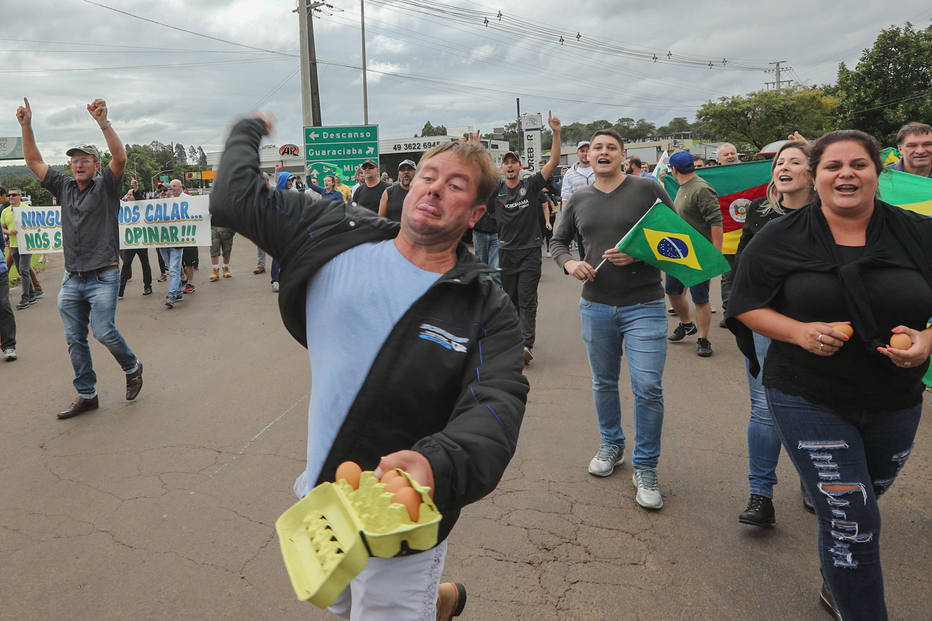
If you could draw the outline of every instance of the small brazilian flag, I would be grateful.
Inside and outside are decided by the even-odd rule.
[[[675,211],[658,200],[651,208],[631,229],[616,246],[619,251],[650,264],[680,280],[687,287],[693,286],[726,272],[731,268],[724,256],[704,237],[679,216]]]

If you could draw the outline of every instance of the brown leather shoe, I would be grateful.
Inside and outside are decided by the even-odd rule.
[[[523,350],[523,357],[525,366],[529,365],[531,361],[532,361],[534,357],[530,349],[525,346]]]
[[[67,419],[98,408],[98,397],[96,396],[90,399],[85,399],[79,395],[67,409],[57,414],[57,419]]]
[[[465,587],[462,583],[456,582],[443,582],[438,587],[437,612],[436,617],[437,621],[450,621],[454,617],[459,616],[465,607],[467,596]]]
[[[143,374],[143,366],[141,362],[138,362],[138,368],[134,373],[126,374],[126,400],[134,400],[141,390],[143,383],[142,372]]]

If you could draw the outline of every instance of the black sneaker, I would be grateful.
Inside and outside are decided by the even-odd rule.
[[[757,494],[751,494],[745,511],[740,514],[738,519],[740,523],[769,528],[775,524],[775,513],[771,499]]]
[[[15,305],[16,310],[21,310],[33,305],[36,301],[34,298],[29,300],[22,300]]]
[[[674,330],[672,334],[668,338],[669,341],[675,342],[680,341],[689,335],[697,334],[697,328],[693,322],[687,323],[679,322],[678,326]]]
[[[713,354],[712,350],[711,345],[708,339],[702,338],[701,337],[697,339],[697,355],[701,357],[709,357]]]
[[[728,327],[725,319],[722,319],[719,324],[719,327],[723,329],[727,329]]]
[[[152,290],[151,286],[146,286],[145,285],[142,296],[143,294],[144,296],[152,294]]]
[[[842,621],[842,617],[833,596],[825,583],[823,582],[820,592],[820,602],[829,614],[837,621]]]

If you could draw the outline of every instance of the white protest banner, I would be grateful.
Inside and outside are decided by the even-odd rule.
[[[184,195],[179,197],[161,198],[120,203],[119,213],[120,249],[128,249],[194,246],[210,246],[209,195],[190,196]],[[23,253],[54,253],[63,252],[61,210],[60,206],[23,206],[14,211],[19,247]]]

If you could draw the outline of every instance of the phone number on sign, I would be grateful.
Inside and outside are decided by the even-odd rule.
[[[395,151],[406,151],[427,150],[445,142],[441,140],[436,141],[419,141],[407,143],[396,144],[391,148]]]

